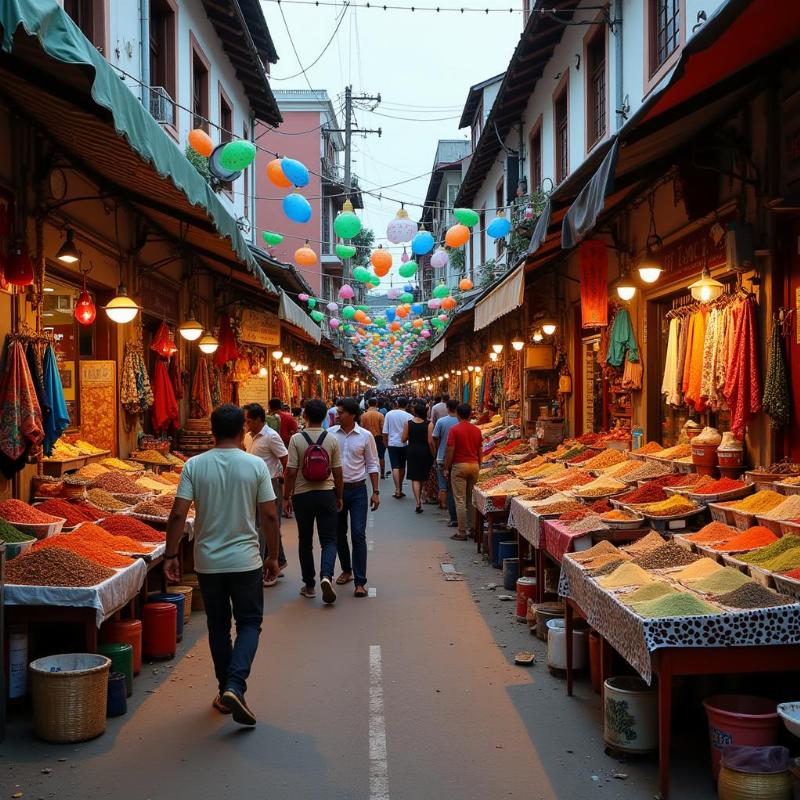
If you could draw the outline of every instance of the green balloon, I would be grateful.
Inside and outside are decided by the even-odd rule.
[[[354,329],[352,325],[345,325],[344,328],[345,332],[349,334],[353,333]]]
[[[447,297],[450,295],[450,291],[449,287],[445,284],[438,284],[433,290],[433,297],[435,298],[442,299]]]
[[[431,324],[436,328],[441,328],[444,323],[440,320],[435,317],[431,320]]]
[[[416,261],[411,260],[401,265],[398,271],[401,277],[409,278],[415,275],[418,269],[418,265]]]
[[[351,239],[358,235],[362,228],[362,224],[358,217],[352,212],[340,212],[337,216],[334,222],[334,230],[339,237],[345,239]]]
[[[266,230],[262,232],[262,236],[265,242],[269,246],[274,246],[280,244],[284,238],[281,234],[274,232]]]
[[[254,161],[256,154],[256,149],[252,142],[244,140],[234,140],[226,144],[223,148],[220,154],[219,161],[221,166],[231,171],[239,171],[248,167]]]
[[[354,257],[357,251],[355,247],[351,245],[337,244],[335,248],[336,255],[342,260],[346,260]]]
[[[351,305],[348,305],[343,307],[341,314],[344,319],[349,320],[353,319],[357,310]]]
[[[378,327],[385,328],[387,324],[387,320],[383,317],[378,317],[375,321],[375,323]]]
[[[358,308],[356,309],[366,312],[370,311],[369,310],[369,306],[365,305],[361,305],[356,307]]]
[[[307,304],[310,309],[314,309],[315,308],[317,304],[317,300],[314,298],[309,298],[307,302]]]
[[[406,331],[411,331],[413,327],[413,326],[411,322],[408,322],[404,323],[403,328]]]
[[[478,213],[472,209],[468,208],[456,208],[453,213],[456,219],[462,224],[468,227],[472,227],[479,222],[480,217]]]
[[[414,298],[413,294],[409,292],[405,292],[400,295],[399,299],[404,303],[408,303],[413,302]]]
[[[353,272],[353,278],[358,281],[362,283],[366,283],[373,277],[369,271],[365,268],[360,266],[355,268]]]
[[[310,315],[313,320],[318,323],[322,322],[324,318],[324,314],[317,310],[313,310]]]

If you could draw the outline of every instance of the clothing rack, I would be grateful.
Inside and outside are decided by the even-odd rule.
[[[22,343],[55,344],[55,339],[52,333],[39,333],[30,328],[28,325],[23,323],[18,332],[7,334],[7,341],[12,342],[16,341]]]
[[[672,300],[672,308],[664,314],[667,320],[676,317],[686,316],[696,313],[702,309],[722,308],[738,300],[744,300],[749,298],[758,299],[753,292],[746,290],[737,282],[737,286],[728,286],[720,297],[707,303],[698,302],[688,294]]]

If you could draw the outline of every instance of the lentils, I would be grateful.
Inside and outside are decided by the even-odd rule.
[[[674,542],[670,542],[640,556],[634,560],[635,564],[645,569],[651,570],[656,569],[664,569],[687,565],[699,560],[700,556],[692,553]]]
[[[120,511],[128,508],[128,505],[115,499],[112,494],[103,489],[97,488],[92,488],[87,493],[87,498],[92,504],[105,511]]]
[[[121,494],[139,495],[147,493],[147,490],[139,486],[132,480],[118,472],[108,472],[98,476],[92,483],[92,487],[104,489],[109,492]]]
[[[60,548],[48,548],[33,551],[11,561],[6,566],[6,580],[8,584],[45,586],[78,587],[94,586],[110,578],[115,574],[113,570],[90,561],[71,551]]]
[[[751,581],[728,593],[714,598],[721,604],[734,608],[749,609],[775,607],[795,603],[794,599],[787,596],[780,595],[755,582]]]

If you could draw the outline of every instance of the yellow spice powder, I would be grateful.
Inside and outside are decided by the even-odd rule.
[[[611,573],[598,579],[598,583],[605,588],[618,588],[628,586],[640,586],[654,582],[654,578],[643,569],[637,565],[632,563],[626,563],[621,565]]]

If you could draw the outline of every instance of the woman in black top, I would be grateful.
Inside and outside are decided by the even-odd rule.
[[[412,408],[414,418],[405,423],[401,441],[408,443],[407,456],[407,477],[412,483],[412,487],[416,503],[416,513],[422,513],[421,499],[423,486],[427,480],[433,460],[433,452],[429,441],[427,415],[427,405],[422,401],[417,401]]]

